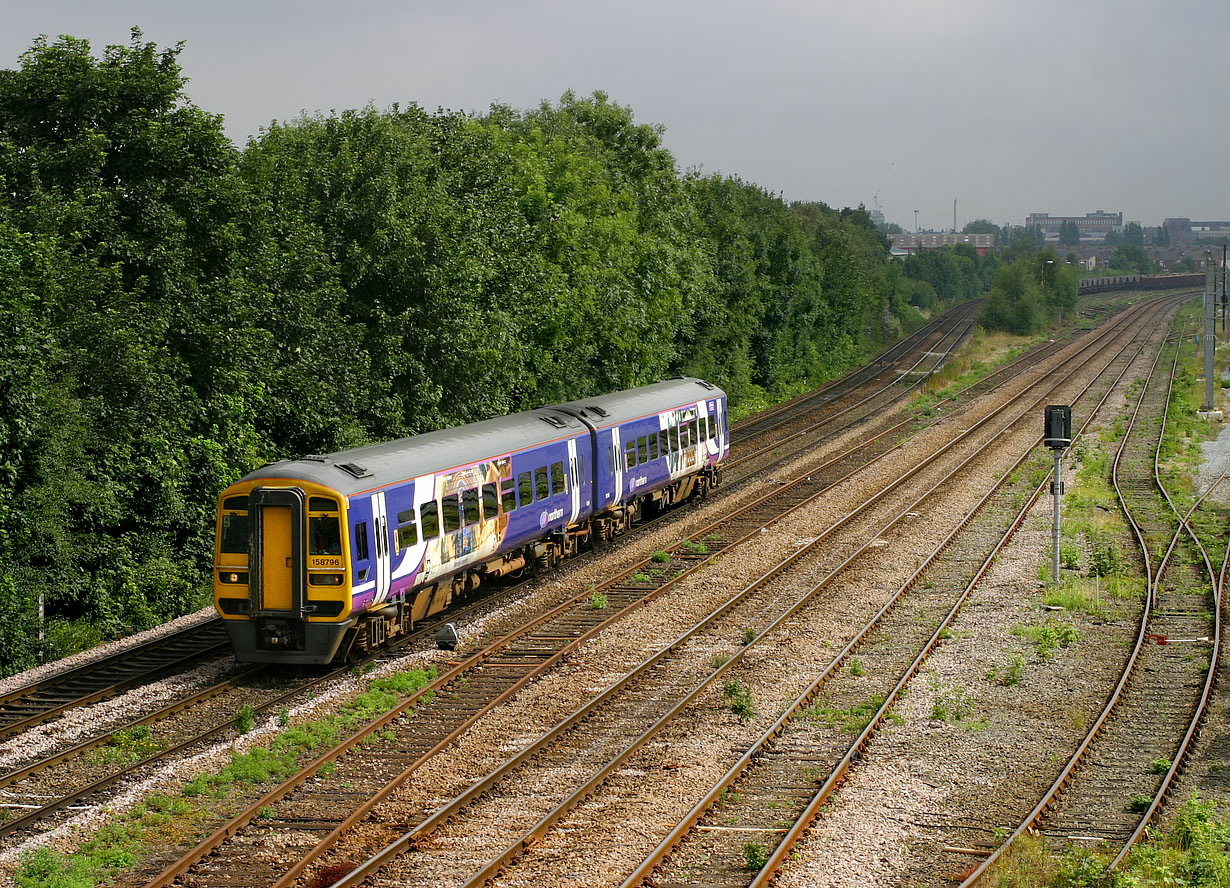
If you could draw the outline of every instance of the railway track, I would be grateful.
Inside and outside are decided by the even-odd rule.
[[[229,650],[221,621],[216,619],[148,642],[115,655],[58,673],[0,695],[0,740],[76,708],[104,700]],[[970,330],[979,301],[959,305],[878,354],[871,364],[818,389],[736,424],[731,430],[734,440],[745,441],[790,421],[781,418],[800,406],[812,408],[870,385],[876,394],[892,388],[900,375],[886,372],[887,365],[904,360],[912,367],[920,367],[925,361],[932,370],[949,357],[957,344]],[[822,424],[810,423],[809,430],[815,433],[825,428]],[[937,355],[933,349],[945,341],[949,345]],[[887,375],[888,384],[877,381]]]
[[[135,649],[125,651],[59,673],[0,695],[0,739],[11,736],[55,717],[71,709],[110,698],[130,689],[166,676],[205,659],[229,653],[229,644],[220,621],[212,621],[201,626],[194,626],[146,643]]]
[[[458,884],[480,884],[513,859],[526,846],[536,840],[589,792],[625,763],[635,750],[699,694],[729,670],[771,630],[767,629],[760,632],[749,646],[731,656],[730,660],[715,669],[694,662],[691,669],[711,672],[699,685],[695,686],[682,700],[663,689],[662,682],[669,681],[674,687],[688,671],[681,668],[663,669],[664,660],[652,658],[634,672],[627,682],[647,681],[646,674],[654,676],[655,689],[642,688],[624,697],[620,707],[643,717],[651,699],[656,712],[670,706],[669,712],[660,716],[658,724],[598,770],[585,782],[573,789],[570,795],[555,808],[542,814],[529,831],[519,836],[514,833],[512,841],[504,851],[493,856],[469,878],[461,880]],[[614,732],[606,734],[607,739],[628,733],[628,718],[595,715],[596,702],[577,712],[542,739],[481,781],[453,802],[438,811],[384,852],[338,884],[354,884],[407,847],[413,846],[421,852],[425,836],[507,777],[531,756],[546,755],[551,759],[542,769],[552,776],[548,782],[555,785],[561,767],[551,765],[550,761],[569,763],[569,771],[575,770],[577,762],[597,751],[609,749],[612,744],[588,733],[581,739],[576,739],[565,747],[548,750],[565,732],[595,723],[593,730],[604,728]],[[472,829],[469,824],[471,814],[469,810],[460,822],[467,838],[445,844],[428,867],[436,877],[446,865],[442,859],[459,860],[461,847],[471,848],[481,835],[490,838],[497,828],[494,821],[482,817]],[[504,826],[501,833],[507,834],[508,810],[541,812],[541,803],[531,806],[531,801],[548,798],[547,784],[532,783],[509,805],[507,797],[501,796],[494,802],[493,813]],[[830,582],[837,571],[833,570],[827,581],[807,592],[805,596],[773,621],[770,628],[780,625]],[[720,611],[704,621],[705,634],[709,639],[729,637],[730,627],[710,633],[711,621],[727,616],[727,612]],[[692,642],[701,654],[712,651],[713,645],[697,639],[694,633],[700,631],[699,627],[676,643],[682,645]],[[749,596],[755,591],[758,606],[763,608],[765,599],[772,600],[776,597],[767,593],[760,583],[755,583],[740,594]],[[865,541],[860,548],[846,557],[847,563],[856,557],[874,551],[874,539]],[[920,501],[916,500],[890,520],[890,525],[903,519]],[[966,469],[975,456],[971,455],[965,462],[936,484],[952,480],[954,473]],[[748,625],[749,617],[741,614],[732,625]],[[622,684],[603,694],[603,698],[624,688]],[[821,543],[817,540],[800,550],[800,554]],[[405,873],[396,873],[390,878],[400,883]],[[556,786],[550,797],[558,797],[560,788]],[[282,878],[277,885],[289,884],[288,878]],[[683,678],[682,685],[688,685],[689,678]],[[670,656],[665,650],[658,658]],[[658,677],[660,673],[668,673],[670,677]],[[792,564],[798,555],[786,560]],[[926,496],[934,493],[934,485]],[[779,609],[783,598],[778,597]],[[864,512],[866,505],[857,511]],[[673,644],[666,651],[674,650]],[[964,434],[972,434],[973,428]],[[763,581],[773,578],[767,575]],[[1029,435],[1031,441],[1037,436]]]
[[[899,391],[899,386],[898,389]],[[651,567],[651,569],[652,569],[652,568]]]
[[[1041,800],[1003,844],[966,878],[962,886],[976,885],[1025,831],[1039,831],[1054,848],[1073,841],[1118,849],[1110,868],[1119,866],[1163,802],[1207,710],[1220,654],[1221,580],[1188,522],[1203,497],[1185,514],[1180,514],[1161,480],[1158,459],[1180,343],[1174,342],[1175,357],[1166,374],[1151,371],[1133,407],[1130,423],[1115,458],[1113,475],[1117,496],[1132,525],[1147,582],[1146,598],[1136,638],[1120,679],[1090,731]],[[1207,659],[1191,656],[1194,649],[1205,651]],[[1149,421],[1151,415],[1162,415],[1161,424]]]
[[[51,816],[94,798],[121,781],[192,748],[234,733],[235,712],[242,706],[250,706],[254,717],[273,712],[345,673],[350,667],[375,664],[429,637],[442,621],[464,619],[466,615],[518,597],[530,583],[520,583],[491,599],[442,615],[394,646],[355,664],[297,681],[289,690],[279,691],[253,686],[253,679],[268,678],[270,669],[246,670],[172,702],[116,730],[104,732],[27,763],[0,776],[0,789],[6,796],[5,807],[17,812],[0,823],[0,836],[15,836],[35,828],[46,829]],[[907,358],[913,368],[925,360],[929,369],[947,359],[972,324],[972,308],[965,306],[936,322],[921,346],[905,342],[891,349],[894,358]],[[878,382],[874,374],[861,373],[876,394],[892,389],[900,374],[891,377],[887,385]],[[210,722],[208,714],[196,711],[191,718],[181,714],[208,708],[217,713]],[[168,722],[178,715],[190,724],[179,727]],[[922,347],[922,354],[910,358],[909,347]],[[667,515],[642,524],[646,527],[671,518]],[[139,743],[130,742],[135,730],[142,727]],[[937,343],[948,343],[943,351],[935,352]],[[14,692],[15,700],[24,690],[38,690],[34,686]],[[206,625],[205,631],[219,627],[216,621]],[[812,429],[825,426],[823,422],[811,424]],[[844,385],[844,392],[858,389]],[[190,640],[193,633],[182,633]]]
[[[1038,455],[1031,447],[894,595],[892,610],[878,616],[787,709],[645,859],[621,885],[625,888],[651,883],[660,888],[689,884],[744,886],[768,884],[786,862],[786,858],[907,688],[965,601],[1024,520],[1046,483],[1029,484],[1029,462],[1045,474],[1046,459]],[[1114,377],[1092,409],[1081,406],[1094,381],[1073,401],[1078,414],[1078,433],[1102,406],[1131,360],[1113,363],[1099,378]],[[838,666],[857,651],[864,675],[836,671]],[[944,704],[955,708],[964,704],[955,694]]]
[[[822,407],[846,395],[866,389],[879,390],[884,379],[897,380],[904,375],[901,371],[890,372],[900,361],[915,369],[922,367],[931,355],[933,361],[926,368],[933,371],[968,334],[981,307],[982,300],[973,300],[954,307],[874,356],[866,365],[843,377],[816,389],[745,418],[732,425],[732,441],[736,443],[794,421],[801,414],[807,414],[817,407]],[[942,355],[938,362],[933,359]]]

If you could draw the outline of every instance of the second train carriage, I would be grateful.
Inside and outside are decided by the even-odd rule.
[[[485,581],[533,566],[548,567],[585,544],[609,538],[628,528],[642,510],[665,507],[718,484],[719,465],[729,452],[725,393],[703,380],[685,378],[333,454],[279,462],[250,473],[220,494],[215,549],[215,606],[225,622],[238,659],[256,662],[327,663],[355,648],[369,649],[480,587]]]

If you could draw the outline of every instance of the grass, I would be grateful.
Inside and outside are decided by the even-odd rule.
[[[732,681],[723,686],[723,693],[728,707],[741,723],[747,723],[756,717],[757,712],[750,692],[739,681]]]
[[[1023,677],[1024,659],[1023,655],[1018,652],[1013,654],[1006,665],[1002,667],[994,666],[986,672],[986,678],[1002,686],[1013,686],[1019,684]]]
[[[154,739],[152,729],[147,725],[137,725],[114,732],[110,742],[91,751],[89,758],[92,763],[106,765],[127,765],[153,755],[162,749],[162,744]]]
[[[768,857],[767,851],[763,845],[754,841],[750,841],[743,844],[743,852],[745,864],[749,870],[758,872],[767,863]]]
[[[651,554],[651,560],[656,563],[665,563],[669,561],[671,556],[665,550],[657,550]]]
[[[598,610],[606,609],[609,603],[607,595],[599,591],[595,591],[590,595],[589,602],[591,609]]]
[[[1047,620],[1046,623],[1016,626],[1011,630],[1013,634],[1026,639],[1034,644],[1037,654],[1042,661],[1049,661],[1053,657],[1057,648],[1065,648],[1080,640],[1080,632],[1070,623],[1054,620]]]
[[[394,708],[401,701],[434,680],[437,674],[434,666],[429,670],[410,670],[371,681],[365,691],[333,715],[300,725],[286,725],[267,746],[256,746],[244,752],[232,751],[230,763],[214,774],[203,774],[185,783],[178,795],[154,795],[125,814],[115,816],[72,854],[43,848],[21,856],[13,879],[16,888],[90,888],[113,880],[145,859],[149,853],[196,841],[204,828],[217,819],[215,800],[225,799],[234,790],[279,780],[295,772],[304,758],[330,746],[359,727]]]
[[[931,720],[948,722],[970,730],[980,730],[986,726],[986,721],[972,718],[976,710],[976,702],[962,689],[945,685],[933,677],[932,684],[935,695],[931,715]]]
[[[875,696],[869,700],[844,709],[836,707],[825,701],[818,702],[803,712],[804,717],[816,722],[820,722],[848,733],[859,733],[869,724],[871,719],[884,703],[884,696]],[[889,719],[899,724],[902,717],[891,712]]]
[[[237,732],[241,734],[249,733],[253,729],[255,722],[254,710],[250,704],[244,704],[237,712],[234,722],[234,726]]]
[[[708,553],[708,547],[702,542],[685,540],[679,544],[679,550],[692,554],[703,555]]]

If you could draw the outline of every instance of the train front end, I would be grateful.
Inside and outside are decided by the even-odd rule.
[[[261,478],[240,480],[220,494],[215,540],[214,606],[225,623],[237,659],[244,662],[273,662],[293,664],[320,664],[332,661],[355,622],[352,612],[349,541],[345,532],[347,499],[336,490],[306,481]]]

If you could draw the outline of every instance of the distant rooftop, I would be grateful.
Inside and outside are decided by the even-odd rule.
[[[921,234],[896,234],[892,236],[892,248],[910,251],[921,249],[932,249],[959,244],[969,244],[979,249],[995,249],[995,234],[939,233],[923,233]]]

